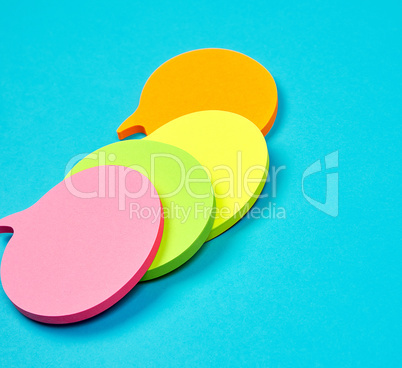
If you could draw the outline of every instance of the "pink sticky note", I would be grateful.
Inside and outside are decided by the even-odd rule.
[[[163,229],[162,205],[155,189],[148,179],[137,171],[121,166],[101,166],[85,170],[59,183],[30,208],[0,220],[0,232],[15,232],[5,250],[1,265],[1,279],[4,290],[18,310],[28,317],[41,322],[58,324],[76,322],[95,316],[113,305],[129,292],[143,276],[153,261],[161,240]]]

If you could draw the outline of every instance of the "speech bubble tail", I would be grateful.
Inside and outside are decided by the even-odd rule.
[[[138,123],[137,112],[135,112],[130,116],[121,124],[117,130],[117,132],[119,140],[122,140],[134,134],[139,133],[147,134],[144,126]]]
[[[15,213],[0,219],[0,234],[3,233],[14,233],[14,229],[16,221],[15,221],[18,214],[19,213]]]

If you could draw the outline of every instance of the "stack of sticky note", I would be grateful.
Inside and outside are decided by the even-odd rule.
[[[167,274],[184,264],[197,252],[204,243],[226,231],[244,216],[261,193],[267,177],[269,162],[268,153],[264,137],[273,125],[277,110],[277,92],[274,80],[267,70],[254,60],[238,52],[220,49],[203,49],[182,54],[171,59],[158,68],[145,84],[137,110],[117,130],[119,140],[139,132],[148,135],[142,139],[117,142],[101,148],[90,154],[75,165],[63,180],[31,207],[0,220],[0,232],[14,232],[5,250],[1,265],[1,280],[6,294],[18,310],[28,317],[41,322],[59,324],[76,322],[98,315],[124,297],[138,282],[157,278]]]

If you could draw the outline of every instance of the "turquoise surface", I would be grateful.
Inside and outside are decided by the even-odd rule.
[[[27,208],[63,178],[70,160],[118,140],[114,130],[135,110],[145,80],[160,64],[179,53],[203,47],[223,47],[243,52],[263,64],[274,75],[279,91],[279,109],[276,124],[266,138],[272,167],[287,167],[278,172],[276,184],[268,183],[256,205],[264,215],[245,218],[229,231],[206,244],[190,262],[167,277],[139,285],[125,299],[97,318],[75,325],[57,327],[38,324],[22,316],[0,289],[0,366],[111,366],[168,367],[172,366],[271,367],[401,367],[401,224],[400,167],[401,127],[401,3],[396,1],[374,2],[341,0],[328,5],[319,1],[203,2],[94,2],[3,2],[0,13],[0,217]],[[321,158],[321,171],[305,177],[303,196],[302,181],[304,171]],[[329,207],[324,208],[336,218],[318,209],[315,201],[324,202],[327,182]],[[11,235],[1,234],[0,256]],[[325,170],[324,156],[337,151],[328,160]],[[339,177],[338,202],[335,183]],[[320,168],[317,163],[308,173]]]

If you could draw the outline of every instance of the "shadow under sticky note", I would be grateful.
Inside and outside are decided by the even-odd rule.
[[[76,173],[91,167],[102,165],[120,165],[130,167],[139,171],[150,179],[158,192],[164,209],[165,224],[162,240],[157,254],[151,266],[144,276],[142,281],[153,279],[164,275],[179,267],[191,258],[200,248],[207,238],[212,227],[213,219],[211,215],[214,205],[214,198],[212,185],[206,171],[194,157],[179,148],[167,144],[145,140],[129,140],[108,145],[93,152],[78,163],[69,174]],[[143,216],[148,214],[133,211],[133,215]]]
[[[156,141],[171,144],[184,150],[196,158],[205,168],[212,181],[216,202],[216,211],[214,215],[215,219],[208,240],[217,236],[232,226],[244,216],[254,203],[263,189],[267,176],[269,164],[268,151],[264,137],[256,125],[244,117],[233,113],[222,111],[203,111],[186,115],[176,119],[164,125],[143,140]]]
[[[17,309],[29,318],[42,322],[56,324],[77,322],[94,316],[102,312],[114,304],[127,294],[143,276],[155,257],[162,237],[163,227],[162,207],[157,192],[148,179],[137,171],[121,166],[103,166],[88,169],[66,179],[54,187],[30,208],[7,217],[0,221],[0,232],[15,232],[4,251],[1,267],[1,278],[3,287],[7,295]],[[131,209],[133,205],[146,209],[155,214],[152,218],[138,218],[131,215]]]
[[[267,69],[251,58],[238,52],[224,49],[200,49],[181,54],[169,60],[156,69],[144,86],[138,108],[117,130],[119,139],[123,139],[135,133],[144,133],[149,135],[161,126],[176,118],[194,112],[208,110],[220,110],[236,113],[245,117],[251,121],[266,135],[273,125],[277,111],[278,99],[275,81]]]

